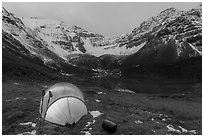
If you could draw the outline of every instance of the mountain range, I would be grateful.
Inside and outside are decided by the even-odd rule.
[[[43,70],[46,75],[50,75],[45,72],[51,72],[64,74],[77,73],[99,73],[104,71],[119,72],[125,74],[146,73],[144,74],[155,73],[171,76],[172,75],[191,78],[201,78],[202,68],[202,5],[199,6],[188,11],[180,11],[174,8],[170,8],[165,10],[143,22],[129,33],[113,38],[108,38],[102,35],[91,32],[77,26],[68,26],[65,22],[36,17],[24,18],[26,17],[19,17],[3,8],[2,9],[2,53],[3,75],[13,75],[17,76],[31,73],[31,70],[36,70],[35,72],[40,76]]]

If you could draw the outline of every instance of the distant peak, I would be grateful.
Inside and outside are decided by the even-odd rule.
[[[177,10],[176,8],[172,7],[165,9],[168,10],[174,11]]]
[[[82,29],[82,28],[75,25],[71,26],[72,29]]]
[[[75,31],[85,31],[88,32],[82,28],[75,25],[73,25],[68,28]]]
[[[168,8],[165,10],[161,12],[160,13],[160,14],[169,13],[179,12],[179,10],[175,9],[177,8],[171,7],[169,8]]]

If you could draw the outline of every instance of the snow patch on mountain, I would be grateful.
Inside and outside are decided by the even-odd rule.
[[[23,22],[25,25],[26,26],[32,29],[33,30],[39,27],[42,27],[47,25],[51,26],[55,26],[57,27],[56,25],[60,24],[63,22],[54,20],[43,18],[38,17],[34,17],[26,18],[23,17],[21,18]]]
[[[83,39],[83,40],[85,44],[85,46],[84,46],[87,51],[87,53],[95,56],[98,57],[105,54],[122,55],[130,55],[135,53],[141,49],[146,43],[147,42],[144,42],[139,45],[129,48],[127,48],[127,45],[122,46],[120,47],[119,45],[115,44],[110,44],[110,45],[94,47],[90,41],[89,39]]]

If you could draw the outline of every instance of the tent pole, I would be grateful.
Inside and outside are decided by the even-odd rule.
[[[41,100],[42,102],[40,110],[41,112],[39,113],[42,113],[43,105],[45,92],[46,91],[42,90]],[[41,115],[39,121],[40,121],[39,124],[39,130],[41,133],[41,127],[42,121],[41,123],[42,120]]]
[[[49,91],[49,96],[47,105],[45,113],[43,117],[42,126],[42,132],[44,128],[44,124],[47,111],[50,100],[51,97],[53,97],[53,93],[52,95],[51,91]]]

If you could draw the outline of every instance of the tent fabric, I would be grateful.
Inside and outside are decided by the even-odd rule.
[[[66,123],[71,124],[78,122],[81,118],[83,116],[87,114],[87,109],[85,103],[84,105],[84,100],[83,95],[79,88],[74,85],[69,83],[64,82],[62,83],[58,83],[52,86],[45,91],[45,94],[43,98],[41,98],[40,108],[39,111],[42,117],[46,120],[50,122],[55,123],[61,125],[65,125]]]

